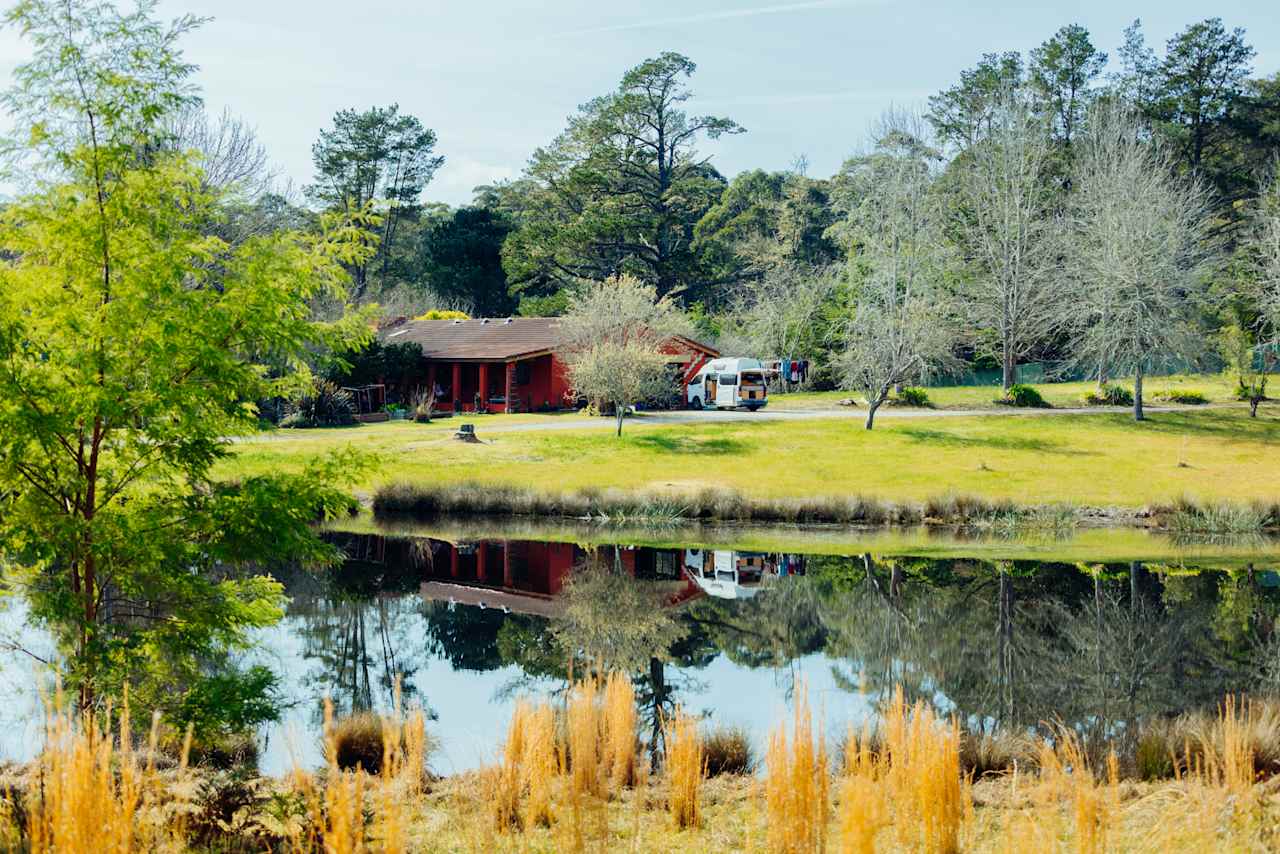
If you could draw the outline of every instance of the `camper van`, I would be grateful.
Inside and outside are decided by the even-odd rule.
[[[690,382],[687,389],[687,403],[691,409],[713,408],[718,409],[731,409],[742,407],[755,411],[767,405],[767,394],[764,369],[761,362],[755,359],[737,358],[733,359],[717,359],[707,364]]]

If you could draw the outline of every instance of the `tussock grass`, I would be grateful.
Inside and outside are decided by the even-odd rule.
[[[423,484],[400,482],[384,486],[376,492],[372,506],[377,517],[390,518],[407,515],[423,518],[470,515],[573,518],[618,525],[676,524],[682,522],[747,522],[785,524],[841,524],[874,526],[930,524],[975,527],[1009,526],[1074,528],[1080,515],[1073,507],[1056,505],[1023,507],[1008,499],[985,499],[977,496],[951,493],[916,504],[883,502],[861,496],[834,495],[787,498],[753,497],[735,490],[709,487],[687,495],[588,489],[567,493],[549,493],[531,489],[474,482]]]
[[[712,728],[704,737],[704,747],[707,775],[713,777],[724,775],[741,775],[754,772],[756,761],[749,734],[741,727],[721,727]]]
[[[1280,526],[1280,503],[1255,501],[1250,503],[1228,502],[1199,502],[1185,496],[1177,499],[1170,506],[1157,508],[1153,513],[1166,527],[1178,534],[1254,534]]]

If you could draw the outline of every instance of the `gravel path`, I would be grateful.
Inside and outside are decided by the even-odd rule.
[[[781,421],[804,421],[834,419],[861,422],[866,418],[866,408],[815,409],[789,410],[779,407],[754,412],[718,410],[646,412],[627,420],[627,426],[666,425]],[[1093,407],[1038,409],[1003,408],[998,409],[914,409],[891,407],[881,409],[877,414],[876,421],[930,418],[990,417],[1051,417],[1065,415],[1086,415],[1130,413],[1130,407]],[[616,429],[616,421],[611,417],[562,416],[541,421],[502,425],[501,418],[482,417],[473,421],[481,434],[582,429]],[[1229,404],[1210,405],[1194,407],[1144,407],[1146,412],[1153,413],[1220,408]],[[465,415],[457,419],[460,423],[468,420]]]

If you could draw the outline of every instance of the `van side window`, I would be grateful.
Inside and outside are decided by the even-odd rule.
[[[721,374],[719,378],[719,384],[727,386],[733,386],[737,385],[737,376],[734,374]]]

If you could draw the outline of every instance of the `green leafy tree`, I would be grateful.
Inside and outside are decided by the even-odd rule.
[[[1155,109],[1165,131],[1177,144],[1183,163],[1190,169],[1198,172],[1222,141],[1230,115],[1240,102],[1256,51],[1246,43],[1243,29],[1227,30],[1220,18],[1210,18],[1190,26],[1169,40],[1159,72],[1160,95]]]
[[[960,72],[960,83],[929,98],[929,108],[926,116],[941,143],[963,150],[988,132],[1002,101],[1025,84],[1025,72],[1021,54],[1015,51],[998,54],[993,53],[985,54],[974,68]]]
[[[1220,345],[1221,353],[1229,371],[1236,376],[1237,384],[1236,397],[1249,403],[1251,417],[1256,417],[1259,404],[1266,399],[1266,391],[1270,374],[1274,367],[1275,358],[1272,351],[1264,349],[1259,354],[1255,335],[1232,323],[1221,331]]]
[[[332,129],[322,131],[312,150],[316,178],[306,191],[308,197],[331,211],[362,212],[374,205],[383,208],[377,235],[377,253],[363,256],[348,264],[352,278],[351,297],[359,302],[367,293],[388,288],[397,278],[402,232],[419,218],[422,192],[444,160],[433,153],[437,135],[416,117],[402,114],[395,103],[387,107],[374,107],[365,111],[341,110],[334,117]]]
[[[6,19],[30,39],[35,57],[19,67],[6,101],[40,160],[54,167],[46,187],[9,205],[0,216],[0,553],[25,583],[35,617],[53,629],[63,650],[61,673],[87,709],[131,680],[137,703],[174,710],[187,697],[229,695],[215,668],[220,657],[246,644],[246,630],[271,623],[281,616],[281,588],[271,577],[242,570],[286,559],[318,564],[334,557],[309,525],[350,505],[340,486],[353,460],[318,462],[300,475],[273,474],[228,481],[217,478],[214,466],[228,453],[229,437],[256,429],[255,400],[283,394],[295,383],[268,370],[268,365],[302,373],[313,353],[368,336],[366,319],[352,316],[330,323],[314,323],[308,303],[321,297],[342,300],[346,278],[342,266],[365,257],[359,228],[330,219],[319,234],[285,232],[256,236],[231,246],[206,229],[224,213],[196,164],[148,145],[166,114],[192,98],[176,40],[197,22],[187,18],[167,27],[153,21],[150,2],[128,16],[90,0],[32,2],[15,6]]]
[[[502,266],[501,247],[513,227],[510,216],[500,210],[481,206],[460,208],[430,224],[422,233],[420,255],[421,271],[433,291],[442,298],[470,306],[473,316],[503,316],[512,312],[517,305],[508,292],[506,274]]]
[[[1107,54],[1096,49],[1092,43],[1087,29],[1077,23],[1062,27],[1051,39],[1032,51],[1029,71],[1030,83],[1043,112],[1051,118],[1055,138],[1065,146],[1070,146],[1074,134],[1082,123],[1087,109],[1094,95],[1093,84],[1106,66]]]
[[[696,225],[694,246],[717,279],[727,282],[758,277],[780,264],[824,267],[834,263],[839,256],[839,246],[826,234],[836,217],[831,201],[830,181],[811,179],[797,172],[769,172],[754,170],[738,175],[725,190],[721,198]]]
[[[654,285],[659,295],[694,299],[717,281],[692,246],[694,225],[720,197],[725,181],[696,149],[700,139],[739,133],[744,129],[728,118],[690,115],[682,108],[691,95],[687,82],[697,67],[688,57],[668,52],[628,70],[616,91],[588,102],[570,120],[569,127],[551,144],[535,151],[520,191],[519,229],[503,244],[503,262],[514,290],[547,295],[578,279],[604,279],[624,273]]]

